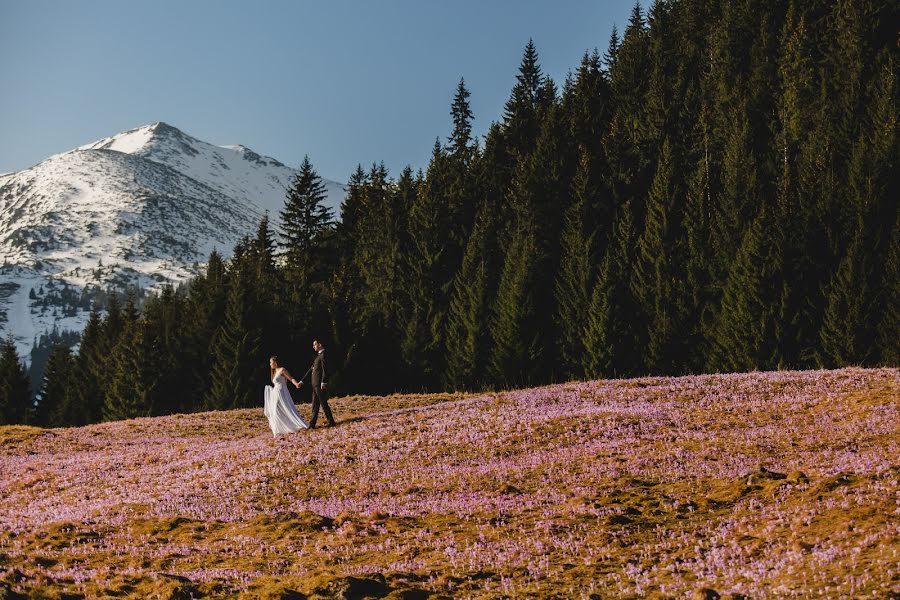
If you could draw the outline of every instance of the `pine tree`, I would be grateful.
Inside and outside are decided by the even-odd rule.
[[[471,138],[471,124],[473,116],[468,100],[470,94],[461,78],[451,109],[453,128],[446,154],[446,159],[440,162],[447,171],[438,177],[448,180],[446,222],[447,230],[443,260],[444,274],[442,285],[446,288],[460,264],[467,241],[472,229],[477,207],[476,177],[472,167],[474,161],[478,159],[479,147]]]
[[[555,284],[556,317],[558,354],[562,373],[570,379],[580,378],[583,373],[582,369],[584,349],[583,328],[591,299],[593,244],[593,236],[587,228],[587,208],[598,201],[592,195],[596,192],[590,188],[589,156],[583,149],[580,164],[573,183],[574,201],[567,210],[562,237],[562,254]]]
[[[707,350],[707,340],[704,334],[709,328],[715,296],[713,290],[710,239],[710,217],[712,198],[711,163],[708,122],[703,112],[698,117],[698,130],[693,147],[694,170],[688,181],[683,223],[685,239],[685,280],[688,298],[687,314],[692,316],[689,323],[685,346],[692,349],[683,366],[690,372],[701,371],[705,365]]]
[[[27,424],[31,418],[32,408],[30,384],[26,369],[20,360],[13,337],[8,336],[4,341],[0,350],[0,424]]]
[[[103,324],[103,346],[108,355],[118,342],[125,324],[121,306],[118,294],[114,291],[110,291],[107,302],[106,313]]]
[[[490,335],[486,325],[489,313],[489,302],[492,295],[498,250],[496,244],[497,214],[489,207],[485,206],[479,213],[475,226],[468,241],[461,267],[454,280],[447,318],[445,353],[446,367],[443,372],[443,384],[445,390],[476,390],[488,377],[482,368],[490,351]]]
[[[648,199],[645,228],[639,239],[632,287],[632,291],[647,325],[640,338],[646,341],[646,364],[652,372],[675,373],[679,371],[685,355],[683,346],[688,330],[686,310],[689,302],[683,269],[684,260],[683,235],[681,229],[682,191],[675,175],[676,163],[669,141],[665,139]]]
[[[439,215],[426,190],[421,190],[423,183],[420,177],[414,179],[411,168],[407,167],[398,180],[395,193],[399,220],[397,224],[398,251],[397,323],[397,334],[407,389],[435,388],[443,359],[439,356],[441,335],[441,315],[438,304],[442,297],[439,291],[443,284],[441,272],[443,253],[437,246],[447,233],[439,229]]]
[[[820,361],[827,367],[840,367],[863,364],[871,360],[874,349],[871,345],[874,333],[871,316],[874,311],[871,284],[872,275],[864,228],[860,227],[831,282],[820,337]]]
[[[81,337],[78,353],[74,360],[72,378],[73,382],[72,395],[72,411],[67,418],[68,424],[76,426],[99,422],[102,417],[104,398],[101,382],[106,371],[105,364],[109,357],[103,338],[103,321],[98,309],[94,306]]]
[[[145,381],[145,371],[148,367],[147,360],[150,358],[143,353],[144,329],[140,321],[127,319],[119,341],[113,349],[110,359],[111,364],[110,375],[107,379],[107,384],[103,414],[103,420],[107,421],[128,419],[149,416],[150,412]]]
[[[774,254],[769,234],[774,230],[775,224],[769,208],[763,207],[744,236],[736,258],[725,283],[721,309],[715,329],[715,335],[710,353],[709,368],[715,371],[745,371],[770,369],[776,366],[775,330],[776,308],[772,300],[778,287],[777,268],[780,258]]]
[[[333,226],[333,218],[330,208],[325,205],[326,191],[322,178],[316,173],[307,155],[302,163],[298,174],[294,177],[285,202],[285,206],[281,213],[281,226],[285,256],[285,270],[289,274],[288,281],[292,283],[292,300],[296,302],[308,298],[327,276],[327,256],[320,242],[320,237]],[[269,242],[257,242],[265,245]]]
[[[185,385],[187,390],[183,409],[188,412],[200,409],[202,400],[210,385],[209,378],[214,362],[213,344],[218,330],[224,320],[228,289],[228,277],[225,264],[219,252],[215,250],[209,256],[205,273],[192,281],[188,290],[185,309],[185,346],[184,350],[188,371]]]
[[[532,39],[526,46],[516,79],[517,83],[513,88],[511,95],[504,108],[504,126],[513,160],[530,152],[538,133],[539,119],[537,112],[538,106],[543,103],[544,78],[539,64],[537,51]]]
[[[217,332],[213,344],[214,363],[210,373],[211,381],[202,405],[208,410],[248,407],[258,403],[260,380],[258,376],[265,361],[261,351],[261,332],[258,324],[254,323],[254,298],[252,265],[248,257],[237,252],[231,267],[224,321]]]
[[[643,195],[646,182],[652,177],[650,169],[652,155],[647,141],[643,137],[640,125],[645,111],[644,104],[646,94],[649,50],[647,43],[646,25],[640,5],[635,3],[621,42],[615,49],[615,67],[609,72],[609,85],[612,107],[609,125],[602,141],[604,161],[607,166],[607,185],[615,206],[620,206],[630,200],[636,200]],[[643,217],[639,206],[633,206],[637,229],[641,228]]]
[[[193,401],[189,396],[189,384],[193,376],[183,338],[184,324],[184,301],[171,285],[165,285],[159,294],[146,303],[142,317],[144,332],[143,340],[145,360],[144,371],[146,381],[149,415],[161,415],[187,411],[193,409]]]
[[[72,381],[73,361],[70,349],[67,344],[59,341],[53,344],[45,369],[39,393],[39,399],[35,408],[35,424],[45,427],[58,427],[74,425],[78,418],[75,414],[74,395],[72,391]]]
[[[611,72],[615,68],[616,62],[616,58],[621,41],[619,37],[618,29],[614,23],[611,31],[607,49],[603,57],[603,63],[607,72]]]
[[[492,383],[505,388],[526,385],[534,381],[543,366],[544,357],[542,351],[544,345],[536,326],[537,316],[533,294],[535,287],[537,241],[531,223],[519,223],[508,248],[499,282],[498,291],[489,322],[491,338],[491,353],[488,365],[488,371]]]
[[[745,109],[738,111],[734,118],[734,124],[729,134],[724,155],[722,188],[712,207],[713,212],[711,222],[711,243],[713,254],[714,280],[723,282],[737,253],[737,248],[746,225],[762,205],[761,197],[757,183],[758,166],[753,152],[749,118]]]
[[[453,130],[449,139],[449,152],[452,157],[464,165],[468,164],[473,150],[471,133],[473,116],[468,99],[471,95],[465,85],[464,79],[460,78],[451,108],[451,115],[453,123]]]
[[[620,214],[616,221],[615,236],[601,264],[593,289],[583,329],[585,353],[582,358],[583,373],[592,378],[623,376],[640,372],[641,366],[634,329],[636,306],[629,287],[629,274],[632,270],[635,236],[633,219],[630,204],[626,203],[620,210]]]

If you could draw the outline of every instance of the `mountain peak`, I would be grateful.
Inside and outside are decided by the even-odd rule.
[[[49,331],[80,331],[89,317],[90,299],[97,291],[137,285],[144,289],[154,289],[166,282],[180,282],[194,275],[214,247],[229,251],[242,236],[253,232],[263,213],[278,214],[296,170],[243,146],[221,147],[193,137],[168,123],[158,121],[125,131],[55,156],[27,169],[0,177],[0,310],[0,338],[12,333],[23,355],[29,354],[31,342]],[[328,197],[326,202],[336,213],[345,193],[342,184],[324,179]]]

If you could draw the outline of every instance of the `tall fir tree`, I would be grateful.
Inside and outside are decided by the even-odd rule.
[[[684,342],[689,331],[687,311],[689,300],[684,269],[684,237],[682,231],[683,191],[676,177],[677,162],[667,138],[663,143],[656,171],[647,202],[647,214],[644,230],[639,238],[631,291],[637,301],[641,317],[646,320],[646,327],[639,337],[646,349],[645,364],[654,373],[677,373],[685,354]]]
[[[558,357],[562,374],[569,379],[579,378],[584,374],[582,369],[584,350],[583,328],[590,303],[593,279],[592,266],[594,254],[594,236],[588,225],[588,207],[596,204],[596,190],[591,188],[590,160],[587,151],[583,148],[577,173],[573,182],[574,200],[567,210],[561,242],[562,250],[560,264],[555,281],[556,324]]]
[[[203,399],[210,385],[209,376],[213,368],[215,357],[213,346],[217,332],[224,319],[228,290],[228,276],[225,263],[221,255],[217,250],[213,250],[208,259],[205,273],[193,280],[188,288],[184,311],[184,343],[185,361],[188,365],[184,410],[188,412],[199,410],[202,406]]]
[[[777,366],[776,358],[777,354],[775,328],[777,317],[776,307],[773,301],[779,288],[778,271],[779,258],[775,255],[769,233],[775,230],[775,222],[770,208],[763,207],[744,236],[724,287],[722,306],[714,331],[708,366],[711,370],[721,372],[764,370],[771,369]]]
[[[436,291],[443,283],[440,271],[444,251],[437,248],[441,235],[439,228],[439,214],[426,190],[422,190],[423,180],[413,177],[411,168],[407,167],[401,174],[396,186],[397,204],[403,219],[397,230],[399,238],[398,264],[400,284],[396,292],[399,297],[397,328],[400,356],[404,366],[405,388],[417,390],[435,388],[441,369],[442,357],[438,356],[440,349],[441,332],[434,330],[441,326],[442,315],[438,303],[442,297]]]
[[[79,419],[74,413],[76,409],[72,385],[73,360],[70,348],[65,342],[57,341],[51,348],[50,354],[45,368],[39,392],[39,399],[36,405],[34,423],[44,427],[60,427],[74,424]]]
[[[540,332],[536,325],[537,317],[534,296],[537,256],[537,239],[531,223],[525,221],[518,225],[507,250],[499,281],[498,291],[489,320],[491,339],[491,353],[488,363],[488,371],[493,383],[506,388],[526,385],[534,381],[542,370],[545,357],[543,353],[545,342],[540,337]]]
[[[144,328],[135,316],[134,320],[127,318],[118,342],[113,349],[110,358],[110,375],[107,381],[103,414],[103,420],[108,421],[150,416],[150,403],[147,392],[146,378],[151,367],[148,362],[149,358],[144,351]]]
[[[497,268],[496,264],[499,251],[496,245],[497,214],[490,207],[484,206],[479,212],[459,271],[454,279],[446,326],[445,360],[446,366],[443,372],[443,387],[447,390],[474,390],[489,379],[484,367],[490,352],[490,337],[487,322]]]
[[[32,408],[30,383],[27,372],[19,357],[14,339],[8,335],[0,348],[0,424],[27,424],[31,416]]]
[[[325,283],[329,276],[328,261],[328,249],[322,240],[333,225],[333,216],[329,207],[325,206],[326,190],[321,178],[316,172],[307,155],[294,179],[286,197],[285,206],[281,213],[281,226],[285,260],[286,283],[291,331],[309,331],[310,324],[323,320],[323,309],[325,293]],[[263,253],[260,264],[268,271],[273,271],[274,263],[265,255],[268,242],[258,240],[257,244]],[[276,279],[270,276],[271,289],[276,287]],[[273,324],[269,323],[264,333],[269,334]]]
[[[511,156],[515,160],[530,153],[539,130],[539,121],[538,108],[544,102],[544,77],[539,62],[538,54],[533,40],[529,40],[524,51],[514,87],[504,109],[504,127]]]
[[[109,356],[105,348],[103,336],[103,320],[96,305],[92,310],[88,321],[82,333],[78,353],[74,360],[72,375],[72,411],[67,418],[67,424],[77,426],[98,422],[102,419],[104,398],[101,384]]]
[[[224,319],[216,334],[212,347],[214,359],[208,390],[204,398],[203,405],[207,410],[241,408],[258,404],[259,387],[264,379],[259,375],[265,369],[265,358],[261,350],[261,328],[254,320],[255,305],[253,265],[245,250],[236,250],[236,255],[232,260]]]
[[[583,372],[589,377],[619,377],[640,372],[641,364],[635,331],[636,304],[629,287],[629,277],[633,267],[635,238],[634,223],[630,203],[626,203],[620,210],[616,221],[615,235],[600,265],[583,326],[585,352],[582,359]]]

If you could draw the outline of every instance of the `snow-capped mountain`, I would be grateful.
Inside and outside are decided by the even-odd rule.
[[[21,354],[27,355],[35,338],[53,329],[80,331],[87,322],[90,290],[136,285],[149,290],[166,283],[184,281],[199,272],[213,248],[228,256],[239,237],[252,232],[266,210],[275,223],[295,170],[270,157],[262,156],[243,146],[217,146],[198,140],[162,122],[127,131],[52,157],[28,169],[0,176],[0,336],[14,335]],[[324,179],[328,203],[336,216],[345,191],[340,183]]]

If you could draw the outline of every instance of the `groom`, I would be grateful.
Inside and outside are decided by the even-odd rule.
[[[335,422],[328,404],[325,379],[325,361],[324,357],[325,347],[317,340],[313,340],[313,349],[317,353],[313,363],[309,370],[307,371],[307,375],[311,373],[312,394],[313,402],[311,418],[309,424],[310,429],[315,428],[320,406],[320,404],[327,420],[327,426],[334,426]],[[306,375],[295,384],[298,389],[301,387]]]

